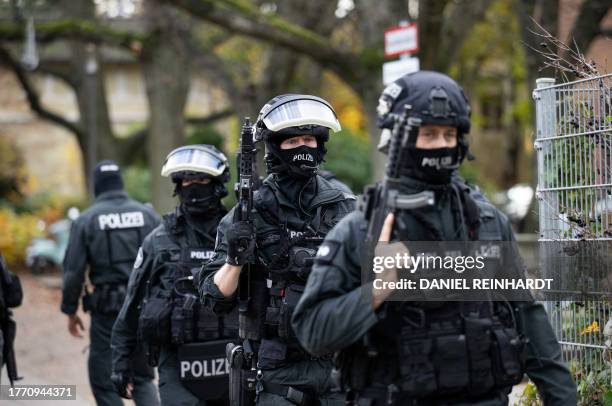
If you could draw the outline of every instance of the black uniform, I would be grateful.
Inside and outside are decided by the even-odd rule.
[[[185,386],[181,380],[177,350],[180,345],[237,336],[237,315],[218,318],[196,300],[189,314],[181,312],[186,298],[179,293],[196,294],[193,282],[186,278],[192,275],[192,269],[197,268],[212,256],[217,226],[225,210],[204,220],[195,221],[179,206],[175,212],[164,216],[163,223],[146,237],[129,282],[127,296],[113,329],[112,343],[113,353],[113,371],[125,371],[130,369],[130,356],[138,346],[147,346],[150,363],[158,365],[160,397],[163,405],[201,405],[206,404]],[[144,315],[157,312],[161,314],[154,328],[160,334],[152,334],[142,330]],[[148,303],[154,306],[147,309]],[[155,303],[161,304],[156,309]]]
[[[320,176],[315,175],[307,180],[297,180],[290,176],[274,174],[268,176],[254,195],[254,227],[256,231],[257,259],[251,270],[251,284],[252,310],[246,316],[245,330],[240,337],[250,339],[258,353],[259,385],[258,405],[292,405],[286,398],[290,387],[309,396],[311,400],[319,399],[322,404],[343,404],[343,395],[330,393],[331,356],[327,353],[320,353],[313,357],[305,351],[297,341],[290,323],[291,314],[303,290],[310,267],[303,259],[314,255],[324,236],[347,214],[354,209],[354,196],[341,190]],[[211,273],[201,284],[200,291],[203,298],[210,300],[214,311],[222,314],[237,307],[237,296],[225,298],[214,282],[214,272],[226,263],[228,250],[226,233],[234,218],[235,207],[220,223],[218,231],[214,257],[203,269],[204,274]]]
[[[145,236],[159,224],[159,216],[149,207],[133,200],[122,190],[111,190],[99,194],[94,205],[87,210],[73,223],[64,263],[64,279],[61,311],[69,316],[75,314],[82,294],[86,269],[89,264],[89,280],[94,286],[93,295],[84,297],[84,306],[91,314],[89,369],[90,384],[98,405],[115,405],[123,403],[111,383],[110,340],[112,326],[125,297],[126,287],[138,249]],[[135,394],[137,402],[143,404],[157,404],[157,398],[153,384],[153,369],[147,368],[142,361],[141,366],[137,372]]]
[[[508,370],[519,368],[510,351],[499,350],[503,359],[500,364],[488,358],[495,355],[490,337],[509,327],[488,320],[497,320],[492,314],[479,315],[480,322],[489,327],[473,338],[461,323],[460,311],[466,312],[459,302],[447,302],[434,309],[412,304],[413,308],[424,310],[426,323],[421,329],[412,327],[402,315],[407,303],[387,302],[376,311],[372,307],[372,288],[370,284],[362,285],[359,253],[363,253],[367,223],[362,212],[357,211],[344,219],[326,238],[324,254],[318,257],[303,296],[294,314],[293,323],[297,334],[304,347],[315,355],[341,350],[339,362],[343,370],[343,383],[352,390],[357,404],[408,404],[423,405],[446,404],[506,405],[511,386],[495,368],[500,365]],[[539,388],[547,405],[576,405],[576,391],[569,372],[561,360],[561,351],[541,304],[533,302],[512,304],[520,332],[529,340],[527,347],[526,372]],[[455,193],[450,185],[435,187],[436,206],[418,210],[416,215],[402,213],[413,241],[432,241],[432,227],[447,240],[468,240],[459,217],[453,214]],[[506,217],[486,201],[476,200],[479,211],[479,223],[472,239],[513,241],[514,237]],[[410,179],[402,179],[403,192],[409,194],[432,189],[431,185]],[[464,337],[459,347],[445,348],[442,338]],[[445,323],[453,324],[447,331],[436,329]],[[482,353],[470,346],[470,340],[475,340]],[[377,355],[370,357],[366,354],[373,349]],[[463,187],[468,194],[473,191]],[[469,347],[469,354],[462,352]]]

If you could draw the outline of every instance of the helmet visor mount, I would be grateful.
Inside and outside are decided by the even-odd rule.
[[[187,146],[171,152],[168,156],[162,168],[161,175],[166,177],[178,172],[184,171],[201,173],[216,177],[223,174],[227,167],[225,161],[208,150],[204,148],[196,146]]]
[[[319,125],[328,128],[334,132],[342,130],[340,124],[334,112],[330,106],[318,100],[312,99],[294,99],[273,107],[268,111],[264,113],[261,119],[268,130],[275,132],[290,127],[297,127],[305,125]]]

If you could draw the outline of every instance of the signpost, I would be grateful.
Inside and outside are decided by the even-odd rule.
[[[385,57],[392,57],[409,54],[415,54],[418,50],[418,31],[416,23],[400,23],[400,25],[386,29],[384,33],[385,45]]]
[[[418,29],[416,23],[408,23],[404,21],[397,26],[389,28],[384,32],[385,52],[385,56],[389,58],[399,56],[398,60],[387,62],[383,64],[383,84],[386,85],[406,74],[420,70],[419,58],[410,56],[418,51]]]

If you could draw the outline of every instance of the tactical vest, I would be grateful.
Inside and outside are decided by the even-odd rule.
[[[311,356],[299,344],[291,323],[291,318],[294,310],[303,293],[318,248],[325,236],[338,220],[331,218],[333,210],[329,205],[320,205],[310,221],[279,218],[279,212],[275,198],[271,192],[262,187],[254,200],[254,205],[263,222],[257,225],[257,238],[258,260],[254,274],[261,276],[252,281],[252,301],[250,310],[241,323],[241,337],[257,341],[259,345],[258,366],[262,369],[270,369],[278,367],[288,362],[294,362]]]
[[[358,405],[430,405],[447,402],[456,403],[463,399],[469,402],[482,397],[491,397],[521,381],[524,372],[525,340],[517,331],[510,303],[486,302],[385,302],[378,311],[380,321],[358,342],[337,355],[337,365],[341,371],[342,381],[349,393],[348,400]],[[467,228],[465,235],[470,240],[502,241],[503,236],[502,228],[494,208],[488,202],[474,200],[469,195],[469,189],[461,183],[463,221]],[[402,217],[404,229],[412,232],[416,237],[401,239],[410,240],[427,239],[432,236],[432,223],[428,224],[416,213],[407,212],[395,214]]]
[[[152,347],[155,354],[161,346],[176,346],[196,342],[202,342],[237,336],[238,329],[237,318],[234,313],[223,316],[217,316],[200,301],[195,278],[199,273],[202,264],[212,257],[214,250],[213,242],[203,247],[194,247],[183,233],[169,233],[166,226],[166,234],[154,254],[156,255],[155,266],[146,284],[145,294],[140,315],[138,337]],[[154,353],[149,361],[156,362]]]

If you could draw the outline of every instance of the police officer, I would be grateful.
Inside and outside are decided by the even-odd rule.
[[[294,313],[293,323],[297,336],[306,349],[315,355],[338,351],[337,361],[341,379],[352,405],[507,405],[511,386],[521,380],[525,371],[537,386],[546,405],[576,405],[576,388],[568,370],[561,360],[561,351],[542,305],[533,301],[514,302],[510,308],[501,304],[479,307],[477,302],[385,302],[392,290],[375,290],[372,283],[362,283],[360,256],[366,251],[365,242],[368,226],[365,214],[370,209],[364,204],[364,210],[359,210],[346,217],[327,237],[320,249],[303,296]],[[447,241],[486,240],[513,241],[514,237],[507,218],[484,199],[471,196],[475,192],[453,174],[469,151],[466,138],[470,125],[468,101],[457,83],[447,76],[436,72],[423,71],[403,76],[385,89],[379,99],[378,122],[387,143],[396,118],[408,110],[412,125],[403,151],[406,158],[400,162],[399,192],[408,195],[429,191],[434,193],[435,205],[388,214],[379,236],[374,241],[390,241],[401,229],[407,232],[401,238],[406,241]],[[523,340],[520,333],[527,338],[526,363],[521,362]],[[396,281],[397,275],[390,271],[385,280]]]
[[[187,376],[179,357],[185,348],[194,348],[193,344],[221,338],[237,336],[237,317],[218,317],[199,303],[192,270],[197,269],[212,256],[218,223],[227,212],[220,200],[228,194],[224,183],[229,180],[229,169],[226,156],[213,146],[205,145],[191,145],[172,150],[166,160],[161,175],[170,177],[175,186],[175,192],[180,202],[174,211],[164,216],[162,224],[146,237],[138,254],[128,287],[128,294],[114,327],[112,336],[113,380],[122,396],[128,398],[132,396],[130,357],[139,346],[146,346],[150,364],[158,366],[160,394],[162,405],[206,405],[206,400],[211,398],[211,390],[220,388],[227,399],[227,375],[220,382],[213,382],[217,388],[207,386],[210,382],[199,381],[194,378],[202,378],[202,368],[196,376]],[[223,344],[217,358],[223,359],[225,354]]]
[[[340,125],[332,108],[325,100],[314,96],[295,94],[285,94],[273,98],[262,108],[255,126],[255,140],[264,140],[268,175],[254,195],[253,223],[247,223],[235,220],[236,207],[221,221],[218,231],[214,257],[203,269],[204,274],[211,272],[201,286],[200,293],[211,302],[214,310],[220,314],[237,306],[236,292],[243,265],[251,263],[250,306],[241,321],[241,335],[245,350],[257,354],[257,405],[286,405],[342,404],[343,398],[338,394],[330,394],[328,377],[331,369],[330,357],[312,357],[298,344],[290,324],[290,317],[304,286],[310,267],[308,260],[313,257],[322,239],[340,219],[354,209],[354,196],[317,174],[326,152],[325,145],[329,138],[329,131],[339,132]],[[240,242],[245,239],[252,241],[246,249],[242,249]]]
[[[86,293],[83,299],[84,310],[91,312],[90,346],[88,363],[90,383],[97,405],[121,405],[122,401],[115,391],[111,381],[110,342],[112,326],[124,300],[127,283],[138,248],[147,234],[159,224],[159,217],[152,208],[132,200],[123,189],[123,183],[119,167],[115,162],[107,160],[98,163],[93,174],[95,203],[72,223],[69,243],[64,261],[64,279],[61,311],[68,316],[68,329],[71,335],[80,338],[84,327],[81,319],[77,314],[78,303],[84,288],[85,271],[89,265],[89,280],[94,286],[93,294]],[[154,371],[142,362],[135,379],[135,399],[139,405],[158,404],[155,388],[152,382]]]

